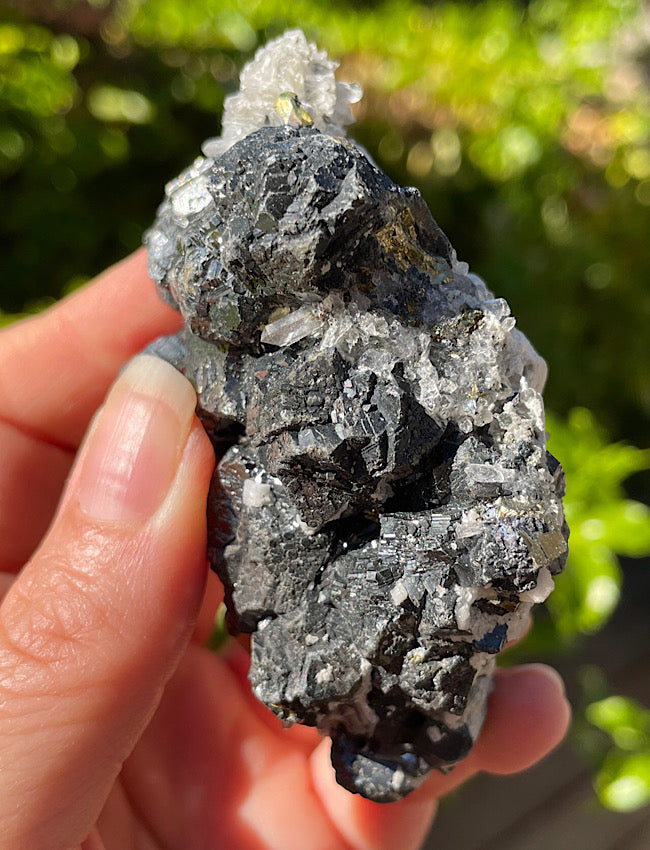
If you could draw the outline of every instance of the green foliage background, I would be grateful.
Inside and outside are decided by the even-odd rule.
[[[396,181],[417,185],[459,252],[498,294],[508,299],[522,329],[549,361],[550,448],[564,463],[568,476],[567,512],[572,531],[570,564],[548,606],[549,615],[531,634],[531,648],[568,648],[577,636],[601,629],[618,602],[622,576],[618,557],[650,554],[650,511],[624,494],[623,483],[630,475],[650,468],[650,453],[623,442],[650,445],[650,251],[650,10],[637,0],[485,0],[454,2],[307,0],[18,0],[0,4],[0,228],[4,246],[0,261],[0,323],[43,306],[138,246],[161,198],[163,184],[196,157],[202,140],[218,133],[223,97],[237,87],[238,70],[260,44],[289,27],[299,27],[341,61],[340,78],[360,81],[366,91],[352,132]],[[603,802],[613,808],[634,808],[650,799],[650,724],[643,708],[615,696],[590,706],[587,718],[611,738],[612,747],[596,786]]]

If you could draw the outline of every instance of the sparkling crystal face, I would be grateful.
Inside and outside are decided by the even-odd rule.
[[[225,584],[230,629],[252,633],[251,681],[256,695],[285,721],[312,724],[333,739],[332,759],[341,785],[379,801],[395,800],[416,787],[432,768],[451,766],[468,752],[481,726],[496,653],[524,630],[532,604],[545,599],[565,561],[567,531],[562,512],[563,477],[560,465],[546,452],[542,399],[545,365],[516,327],[506,301],[493,296],[456,256],[417,192],[394,184],[349,140],[321,133],[316,126],[266,126],[244,135],[218,156],[200,159],[167,188],[167,197],[147,238],[151,273],[162,294],[183,313],[187,329],[150,349],[179,367],[196,386],[201,415],[220,457],[209,500],[209,558]],[[263,70],[297,38],[295,33],[254,60]]]

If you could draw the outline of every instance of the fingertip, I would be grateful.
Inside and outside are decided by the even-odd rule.
[[[170,522],[178,524],[181,531],[181,524],[191,517],[193,521],[192,525],[199,523],[201,527],[201,544],[205,551],[206,543],[206,506],[208,490],[215,463],[214,451],[207,435],[198,418],[194,416],[175,478],[165,500],[154,519],[154,525],[159,531]]]
[[[194,416],[182,463],[192,464],[191,476],[198,475],[195,486],[200,496],[201,504],[205,508],[210,481],[213,473],[216,460],[212,444],[205,430],[197,416]]]
[[[156,293],[155,286],[148,273],[148,257],[147,250],[142,247],[131,254],[121,259],[99,274],[93,281],[93,287],[97,289],[108,287],[114,293],[121,290],[135,294],[147,300],[146,308],[150,306],[162,317],[166,317],[173,326],[182,325],[182,320],[178,312],[160,299]],[[67,298],[71,301],[78,297],[76,292]]]
[[[484,726],[474,749],[473,757],[482,770],[497,774],[510,774],[526,769],[540,760],[554,749],[566,735],[571,720],[571,707],[565,695],[563,680],[555,670],[543,664],[529,664],[497,671],[494,689],[489,699],[488,712]]]
[[[0,407],[3,419],[48,442],[67,448],[74,448],[79,444],[90,420],[122,366],[158,336],[175,333],[182,327],[182,317],[159,297],[146,269],[146,252],[138,251],[39,315],[9,327],[0,334],[0,360],[4,365],[0,378]]]
[[[168,629],[170,637],[175,639],[169,644],[172,655],[190,639],[196,625],[205,595],[208,575],[206,552],[206,503],[208,488],[215,460],[212,446],[199,420],[195,415],[175,478],[164,501],[150,522],[145,535],[164,555],[164,568],[153,577],[154,583],[149,588],[154,610],[148,613],[153,618],[157,607],[160,611],[159,618],[162,627]],[[179,629],[172,628],[175,621]]]

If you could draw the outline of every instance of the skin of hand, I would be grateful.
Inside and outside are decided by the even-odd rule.
[[[158,300],[147,276],[144,253],[139,252],[48,311],[0,332],[0,797],[0,835],[5,850],[417,850],[428,831],[438,797],[479,771],[505,774],[522,770],[543,757],[564,736],[571,713],[558,675],[538,664],[498,672],[483,731],[470,756],[448,775],[434,774],[419,790],[398,803],[380,805],[352,795],[335,784],[327,741],[302,726],[286,730],[251,694],[246,680],[247,654],[235,641],[218,655],[203,647],[222,593],[205,562],[205,502],[215,457],[194,412],[195,394],[189,383],[168,365],[145,355],[120,371],[152,338],[178,330],[181,318]]]

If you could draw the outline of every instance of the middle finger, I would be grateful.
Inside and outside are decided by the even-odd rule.
[[[29,558],[44,535],[54,514],[65,480],[73,461],[72,451],[46,442],[20,430],[16,425],[0,421],[0,559],[0,571],[16,573]]]

